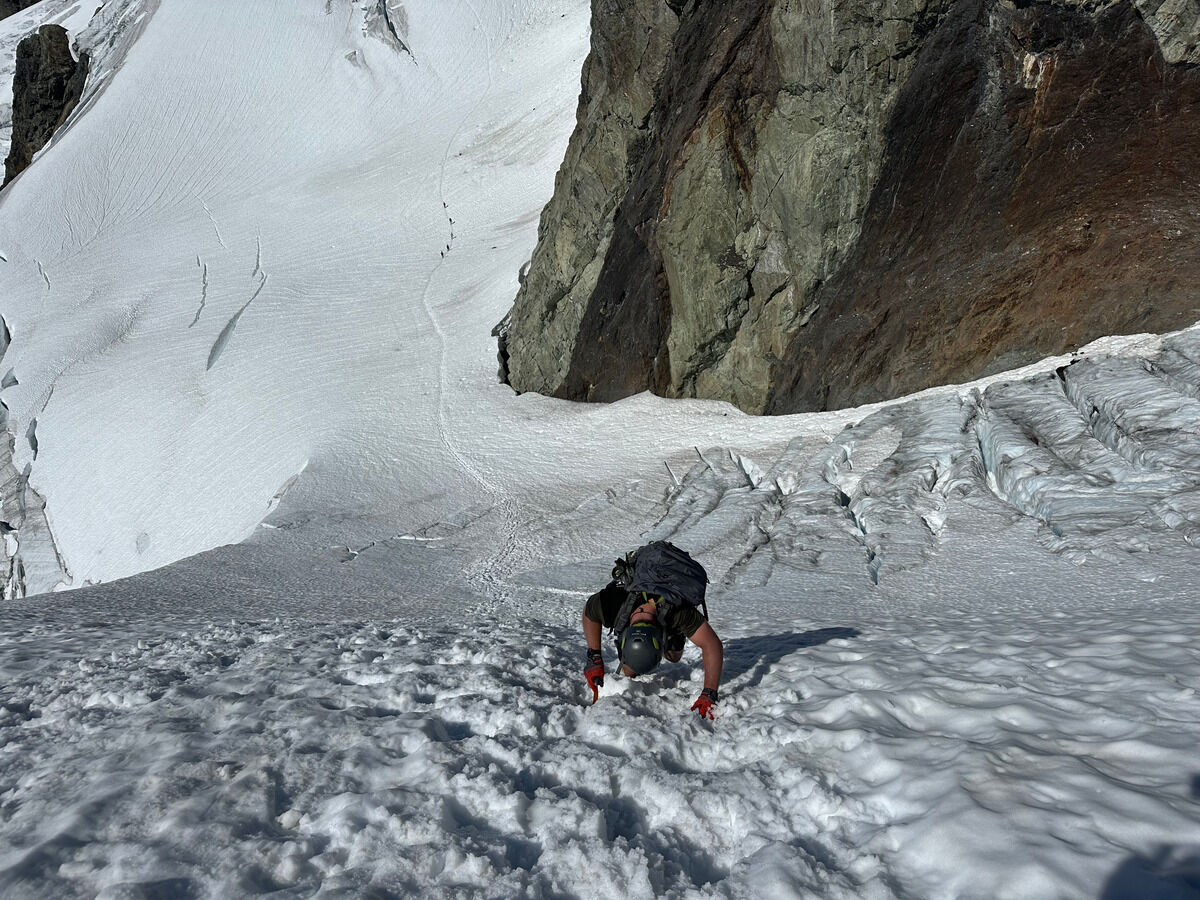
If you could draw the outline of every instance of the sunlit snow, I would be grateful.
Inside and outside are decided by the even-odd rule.
[[[493,327],[510,305],[572,127],[588,40],[589,0],[160,0],[112,0],[99,10],[45,0],[0,24],[1,73],[24,32],[60,20],[93,56],[93,78],[70,125],[0,197],[0,313],[11,342],[0,361],[10,454],[2,454],[6,556],[16,561],[0,618],[0,895],[18,897],[446,896],[529,897],[1190,897],[1200,892],[1200,611],[1200,332],[1114,338],[1022,371],[858,410],[758,420],[721,403],[637,397],[606,406],[515,395],[497,382]],[[637,682],[610,674],[596,706],[584,686],[580,610],[621,552],[660,537],[691,550],[709,569],[712,623],[725,642],[726,666],[714,724],[688,711],[703,681],[698,651]]]

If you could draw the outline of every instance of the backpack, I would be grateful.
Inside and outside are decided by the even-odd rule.
[[[661,597],[665,601],[658,608],[658,624],[665,626],[668,612],[681,605],[699,606],[708,619],[705,595],[708,578],[704,568],[685,551],[666,541],[654,541],[616,561],[613,573],[614,580],[628,591],[628,596],[617,615],[613,630],[618,637],[625,630],[633,610],[644,601],[643,594]]]

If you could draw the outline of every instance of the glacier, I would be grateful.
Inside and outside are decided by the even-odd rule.
[[[0,315],[4,320],[5,544],[11,572],[0,616],[0,888],[2,896],[957,897],[1188,897],[1200,890],[1199,721],[1200,332],[1110,338],[1025,369],[864,408],[758,419],[722,403],[639,397],[591,406],[512,392],[498,382],[491,328],[510,304],[571,129],[589,30],[586,0],[319,0],[210,4],[195,0],[114,0],[99,9],[45,0],[0,24],[0,49],[9,54],[24,27],[58,16],[96,62],[82,105],[30,168],[0,194]],[[579,612],[621,552],[662,537],[691,550],[710,572],[712,624],[725,641],[726,669],[716,723],[688,713],[702,677],[695,649],[648,681],[610,676],[594,707],[584,684]]]

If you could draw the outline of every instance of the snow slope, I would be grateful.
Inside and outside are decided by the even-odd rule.
[[[17,434],[35,428],[36,442],[18,441],[16,466],[32,463],[30,484],[50,500],[55,538],[71,586],[133,574],[248,535],[273,504],[275,495],[313,458],[328,458],[368,481],[411,449],[411,436],[395,434],[398,419],[439,421],[442,370],[427,363],[445,341],[438,317],[471,303],[466,289],[509,291],[531,237],[527,223],[546,194],[569,127],[587,18],[580,4],[421,5],[407,13],[409,54],[367,15],[378,4],[252,3],[231,6],[178,2],[141,10],[140,36],[117,63],[101,58],[108,82],[44,161],[6,191],[0,211],[5,319],[15,338],[4,362],[19,383],[3,392]],[[439,253],[491,254],[484,283],[456,284]],[[445,424],[429,438],[427,461],[411,457],[428,483],[454,459]],[[535,56],[551,77],[532,79],[528,29],[551,22],[566,36]],[[483,331],[471,346],[478,360],[496,311],[476,308],[465,318]]]
[[[0,312],[12,337],[1,364],[12,446],[5,511],[24,516],[6,546],[28,564],[23,589],[80,588],[5,601],[0,617],[0,896],[973,897],[1190,897],[1200,892],[1196,544],[1200,539],[1200,332],[1111,340],[1024,371],[866,409],[758,420],[722,404],[637,397],[605,407],[514,395],[496,382],[492,328],[509,304],[571,126],[588,27],[586,0],[431,2],[124,0],[107,4],[78,39],[95,53],[97,76],[70,128],[0,198]],[[710,610],[727,652],[718,721],[703,724],[688,709],[703,680],[697,651],[648,680],[610,677],[596,706],[585,704],[579,610],[620,551],[663,537],[694,551],[712,575]]]

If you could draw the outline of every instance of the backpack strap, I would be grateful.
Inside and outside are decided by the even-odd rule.
[[[633,611],[646,602],[655,601],[656,622],[665,631],[667,627],[666,616],[676,604],[672,603],[666,598],[653,596],[644,591],[632,592],[627,593],[626,599],[619,610],[610,631],[619,643],[621,634],[627,629]]]
[[[633,611],[640,603],[637,594],[627,591],[625,599],[622,605],[619,609],[611,627],[610,632],[618,639],[627,627]]]

